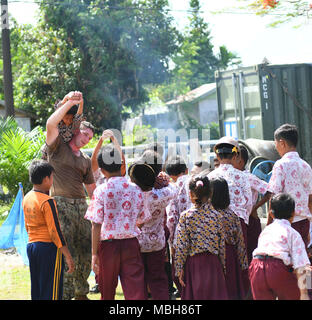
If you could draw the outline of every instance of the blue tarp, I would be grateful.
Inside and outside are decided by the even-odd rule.
[[[21,184],[19,184],[19,190],[12,207],[6,220],[5,220],[0,228],[0,249],[6,249],[15,247],[17,251],[22,257],[23,261],[25,265],[29,265],[27,253],[28,234],[27,234],[25,226],[24,215],[22,204],[23,196],[23,188]]]

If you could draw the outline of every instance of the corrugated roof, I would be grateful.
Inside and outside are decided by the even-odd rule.
[[[179,96],[179,97],[168,102],[166,102],[166,105],[172,105],[179,104],[185,102],[191,102],[203,96],[205,96],[215,92],[216,90],[216,83],[209,83],[203,85],[188,92],[187,94]]]

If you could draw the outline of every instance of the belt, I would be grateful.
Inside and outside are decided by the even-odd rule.
[[[252,258],[263,260],[270,259],[270,258],[273,259],[271,258],[275,259],[279,259],[273,256],[267,255],[256,255]]]

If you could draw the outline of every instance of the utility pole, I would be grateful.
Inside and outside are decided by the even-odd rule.
[[[1,0],[1,18],[2,40],[3,62],[3,77],[4,87],[5,109],[5,119],[9,116],[14,117],[14,112],[13,89],[12,72],[11,63],[10,40],[9,18],[8,11],[8,4],[7,0]]]

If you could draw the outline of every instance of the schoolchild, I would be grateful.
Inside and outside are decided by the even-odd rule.
[[[260,235],[258,242],[258,246],[253,253],[253,259],[249,268],[249,274],[253,298],[256,300],[274,300],[278,297],[278,300],[295,300],[304,299],[309,300],[307,290],[307,275],[309,271],[310,262],[308,258],[304,243],[300,235],[295,229],[291,227],[291,223],[295,215],[295,201],[289,194],[281,193],[273,196],[270,201],[270,209],[269,213],[274,221],[263,229]]]
[[[161,173],[162,165],[162,160],[159,154],[152,150],[145,151],[140,160],[145,164],[151,167],[156,175],[157,187],[155,182],[154,188],[146,196],[147,205],[151,215],[151,219],[140,226],[141,233],[138,236],[139,243],[144,266],[144,271],[146,294],[148,294],[148,288],[152,299],[155,300],[168,300],[169,298],[168,277],[165,270],[166,252],[166,241],[164,223],[166,212],[166,208],[170,201],[175,195],[175,187],[168,181],[164,185],[163,174],[160,180],[157,181],[157,179]]]
[[[175,249],[175,266],[176,274],[182,286],[182,291],[181,300],[222,300],[228,298],[226,284],[224,275],[225,269],[225,236],[223,226],[222,217],[220,213],[213,209],[209,201],[211,194],[211,188],[209,180],[206,176],[197,176],[192,178],[189,184],[191,202],[195,205],[181,214],[178,224]]]
[[[225,235],[226,251],[226,268],[225,277],[228,295],[228,298],[232,300],[240,300],[246,298],[247,292],[243,279],[243,271],[248,270],[248,263],[244,239],[240,220],[236,214],[229,208],[230,203],[230,199],[228,185],[225,179],[221,178],[217,178],[210,181],[212,186],[213,192],[211,199],[211,203],[214,209],[220,212],[222,216],[223,226]]]
[[[31,283],[31,296],[32,300],[61,300],[63,291],[63,281],[64,263],[63,254],[68,267],[68,273],[74,272],[74,263],[65,241],[59,224],[57,207],[53,198],[48,195],[53,182],[53,168],[46,160],[34,160],[29,167],[29,174],[30,180],[33,185],[33,189],[26,194],[23,200],[23,209],[25,217],[25,225],[28,235],[27,254],[29,259],[29,263]]]
[[[92,222],[92,269],[98,276],[99,289],[101,293],[101,300],[114,300],[119,275],[124,295],[126,300],[145,300],[144,275],[144,268],[141,257],[139,244],[137,236],[141,233],[137,225],[145,222],[152,217],[146,207],[145,209],[145,196],[140,187],[121,175],[121,157],[119,151],[112,145],[110,144],[103,147],[102,154],[102,159],[100,166],[102,172],[106,178],[106,181],[95,189],[90,204],[86,213],[85,218]],[[153,172],[149,174],[145,174],[145,181],[151,177],[153,185],[155,181],[155,176]],[[134,165],[131,170],[134,171]]]
[[[309,240],[310,221],[312,217],[311,211],[312,207],[312,170],[309,164],[300,157],[296,149],[298,141],[298,128],[294,125],[288,124],[284,124],[277,129],[274,134],[275,145],[281,159],[276,161],[273,167],[271,178],[269,182],[268,190],[274,194],[281,193],[281,192],[290,194],[295,201],[295,215],[292,222],[292,227],[296,229],[301,235],[306,246],[308,248]],[[269,224],[271,222],[270,218],[268,222]]]

